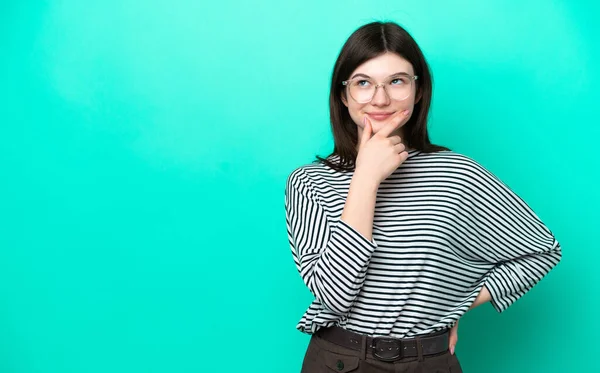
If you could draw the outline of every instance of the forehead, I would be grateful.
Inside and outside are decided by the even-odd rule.
[[[384,54],[371,59],[365,62],[356,68],[351,75],[352,77],[356,74],[364,74],[374,78],[384,78],[392,74],[404,72],[414,76],[414,70],[412,65],[409,61],[394,53],[388,52]]]

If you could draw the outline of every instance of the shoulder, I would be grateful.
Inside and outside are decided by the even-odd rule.
[[[428,153],[420,153],[419,157],[415,159],[415,162],[426,166],[437,167],[435,166],[443,167],[447,172],[456,174],[465,177],[475,179],[483,179],[496,178],[493,174],[480,163],[473,158],[464,154],[451,150]]]
[[[425,172],[431,168],[438,175],[443,175],[444,178],[452,182],[455,187],[472,196],[485,196],[492,195],[512,196],[514,193],[508,184],[507,184],[479,162],[470,156],[453,151],[443,151],[432,153],[425,153],[419,158]]]
[[[477,167],[478,163],[472,158],[464,154],[455,151],[449,150],[440,151],[428,153],[424,152],[420,153],[418,159],[424,159],[428,161],[434,161],[451,165],[455,164],[459,166],[463,165],[467,167]]]
[[[318,189],[317,185],[322,178],[335,171],[321,162],[314,161],[314,162],[302,165],[292,170],[288,176],[286,182],[286,191],[288,192],[293,191],[300,192],[307,195],[313,195],[315,190]]]
[[[294,169],[287,177],[287,186],[302,184],[310,186],[317,184],[326,183],[345,177],[345,173],[337,171],[322,162],[314,161],[314,162],[302,165]],[[337,156],[331,156],[326,159],[333,161],[336,161]],[[349,176],[352,173],[348,173]]]
[[[316,162],[312,162],[314,163],[306,164],[302,165],[292,170],[292,172],[288,175],[287,180],[288,185],[292,184],[294,185],[298,183],[305,183],[310,182],[310,175],[318,171],[319,168],[324,168],[324,166]]]

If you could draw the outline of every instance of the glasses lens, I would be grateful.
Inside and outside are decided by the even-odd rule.
[[[368,80],[355,80],[350,83],[349,90],[351,97],[356,101],[360,103],[365,103],[370,101],[374,94],[375,90],[375,85],[372,81]]]
[[[406,76],[398,76],[388,80],[385,85],[387,92],[391,99],[396,100],[403,100],[407,98],[411,94],[412,88],[412,79]]]

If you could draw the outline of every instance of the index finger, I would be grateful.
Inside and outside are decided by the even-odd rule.
[[[408,110],[405,110],[395,114],[392,118],[389,119],[389,122],[384,125],[381,130],[378,131],[378,135],[379,134],[386,137],[390,135],[393,131],[400,127],[401,122],[402,124],[402,119],[408,114]]]

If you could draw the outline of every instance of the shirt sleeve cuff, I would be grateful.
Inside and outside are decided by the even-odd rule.
[[[344,233],[355,240],[355,242],[368,246],[373,249],[377,248],[377,244],[374,239],[368,240],[364,235],[344,221],[340,219],[339,222],[339,229]]]

